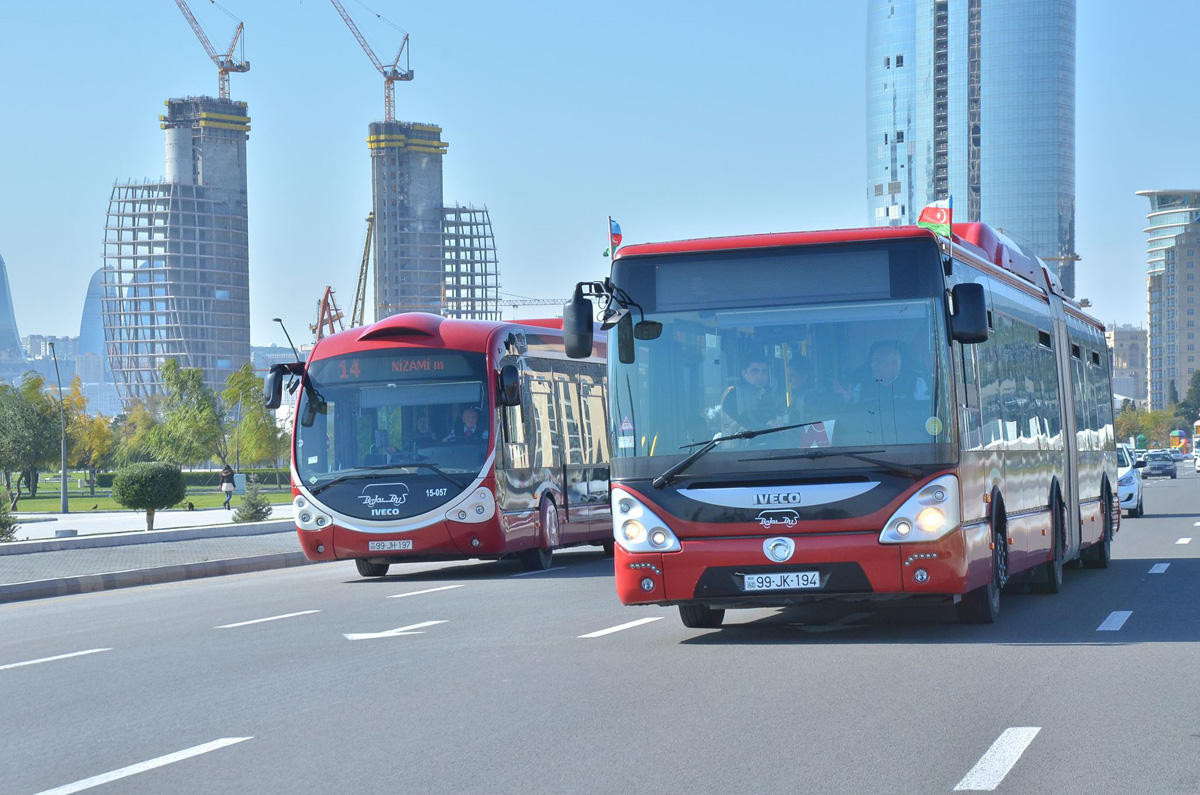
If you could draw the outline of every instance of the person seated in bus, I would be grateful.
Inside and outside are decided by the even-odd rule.
[[[797,446],[804,448],[829,446],[836,421],[836,414],[830,404],[827,390],[820,390],[815,383],[809,363],[804,358],[797,358],[792,361],[788,374],[789,380],[789,405],[785,424],[812,423],[797,431],[799,441]]]
[[[419,447],[429,446],[439,441],[438,437],[432,431],[428,415],[422,414],[416,417],[413,431],[409,436],[412,446]]]
[[[721,399],[721,410],[728,432],[762,429],[778,423],[784,413],[784,402],[771,386],[767,359],[763,356],[751,356],[745,362],[739,382],[727,388]]]
[[[480,413],[476,407],[468,406],[462,409],[460,421],[456,422],[449,433],[442,441],[446,442],[485,442],[489,436],[487,428],[479,423]]]
[[[906,368],[899,343],[894,340],[877,340],[871,344],[868,354],[868,362],[850,386],[845,386],[834,380],[833,391],[845,401],[857,403],[865,400],[894,399],[907,400],[930,400],[931,392],[925,379]]]

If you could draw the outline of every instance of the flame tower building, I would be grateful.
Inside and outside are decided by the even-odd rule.
[[[162,180],[114,185],[110,196],[104,242],[102,318],[108,362],[124,403],[162,392],[159,367],[172,357],[183,367],[202,369],[206,385],[216,390],[223,389],[228,376],[250,359],[246,152],[250,121],[245,103],[208,97],[166,100],[167,113],[160,117],[166,144],[166,175]]]

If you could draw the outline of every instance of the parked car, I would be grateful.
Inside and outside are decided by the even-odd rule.
[[[1174,479],[1177,477],[1176,468],[1176,463],[1168,452],[1162,451],[1152,451],[1147,453],[1145,459],[1144,476],[1165,476]]]
[[[1198,473],[1200,473],[1200,456],[1194,456],[1193,459],[1195,470]]]
[[[1118,492],[1120,508],[1126,511],[1128,517],[1141,517],[1144,513],[1141,474],[1139,470],[1145,466],[1144,462],[1134,460],[1131,450],[1120,445],[1117,449],[1118,471]]]

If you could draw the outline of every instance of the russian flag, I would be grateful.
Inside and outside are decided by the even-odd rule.
[[[621,245],[622,237],[621,229],[618,223],[609,216],[610,230],[610,239],[611,249],[615,255],[616,248]]]

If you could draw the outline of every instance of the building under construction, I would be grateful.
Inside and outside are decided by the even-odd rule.
[[[481,209],[461,206],[444,207],[443,225],[444,285],[443,315],[452,318],[490,320],[500,320],[501,316],[498,300],[498,267],[494,238],[489,214],[486,208]]]
[[[167,113],[159,118],[166,137],[166,176],[162,181],[114,185],[109,202],[104,245],[103,328],[110,365],[124,403],[162,392],[159,367],[173,357],[183,367],[202,369],[207,386],[222,390],[229,375],[250,359],[246,147],[250,127],[246,103],[206,97],[167,100]]]

